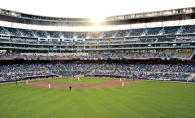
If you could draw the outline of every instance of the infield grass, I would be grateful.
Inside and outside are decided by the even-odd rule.
[[[44,81],[46,81],[54,83],[59,83],[74,84],[92,84],[106,82],[108,81],[108,79],[102,78],[103,79],[97,78],[85,78],[81,77],[83,78],[80,77],[79,81],[80,80],[79,82],[78,79],[72,79],[64,78],[50,79]]]
[[[36,87],[24,86],[19,83],[16,86],[15,83],[3,84],[0,85],[0,118],[9,118],[13,117],[20,118],[66,118],[117,118],[141,118],[139,117],[148,118],[186,118],[195,117],[195,101],[194,103],[195,95],[194,91],[195,89],[195,84],[185,83],[172,82],[156,81],[149,81],[139,80],[137,84],[122,87],[98,88],[74,88],[70,92],[68,88],[53,88],[49,89]],[[98,78],[94,78],[94,80]],[[50,79],[49,81],[54,79]]]

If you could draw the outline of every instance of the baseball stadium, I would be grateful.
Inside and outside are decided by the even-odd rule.
[[[194,101],[195,79],[195,7],[188,7],[184,8],[178,8],[155,11],[106,16],[100,19],[95,19],[88,17],[59,17],[39,15],[0,8],[0,106],[0,117],[3,118],[92,118],[190,118],[195,117],[195,105]]]

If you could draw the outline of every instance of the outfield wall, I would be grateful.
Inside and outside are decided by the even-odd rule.
[[[84,75],[75,75],[75,77],[84,77]]]

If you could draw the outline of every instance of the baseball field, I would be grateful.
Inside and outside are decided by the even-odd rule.
[[[194,92],[195,88],[195,84],[191,83],[172,82],[160,81],[134,80],[138,83],[130,84],[126,83],[132,83],[132,80],[127,79],[123,81],[125,86],[121,86],[121,82],[117,79],[109,78],[80,78],[80,82],[76,79],[60,78],[50,79],[37,80],[30,82],[26,86],[26,82],[18,82],[18,84],[12,83],[0,84],[0,118],[13,118],[11,117],[20,118],[132,118],[186,118],[195,117],[195,94]],[[52,85],[50,89],[46,86],[38,86],[39,84],[48,85],[48,83]],[[106,86],[100,86],[103,85],[116,85],[112,87]],[[68,87],[68,86],[72,86],[71,92]],[[64,86],[59,88],[54,86]]]

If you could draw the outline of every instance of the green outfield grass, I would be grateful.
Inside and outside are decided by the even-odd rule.
[[[128,118],[132,117],[137,118],[143,117],[152,118],[186,118],[195,117],[195,101],[194,103],[195,95],[194,91],[195,89],[195,84],[185,83],[172,82],[156,81],[149,81],[139,80],[137,84],[122,87],[98,88],[74,88],[70,92],[68,88],[53,88],[49,89],[36,87],[24,86],[19,83],[16,86],[15,83],[1,84],[0,87],[0,118],[9,118],[13,117],[22,118],[67,118],[65,117],[74,118]],[[55,79],[50,79],[48,82]],[[94,82],[95,80],[98,78],[94,78]],[[100,80],[105,80],[105,78]]]

